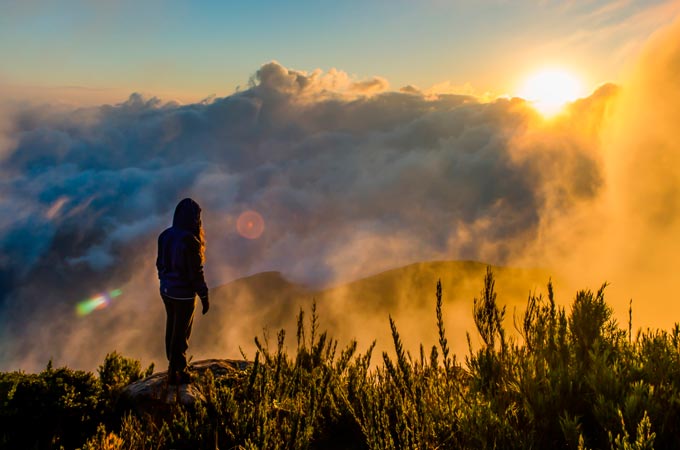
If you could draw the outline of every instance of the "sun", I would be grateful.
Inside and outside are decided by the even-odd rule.
[[[527,79],[518,93],[519,97],[523,98],[530,102],[534,108],[547,118],[555,115],[562,110],[565,104],[575,100],[583,95],[583,87],[578,77],[571,72],[561,69],[544,69],[534,74]]]

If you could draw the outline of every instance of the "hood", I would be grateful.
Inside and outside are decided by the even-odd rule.
[[[200,218],[201,208],[195,201],[189,198],[185,198],[179,202],[175,210],[173,221],[173,227],[174,227],[189,231],[195,235],[199,235],[200,225]]]

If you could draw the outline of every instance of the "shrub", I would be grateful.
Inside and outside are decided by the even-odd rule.
[[[250,367],[229,377],[204,376],[197,383],[206,400],[191,407],[174,406],[166,416],[137,415],[114,408],[116,395],[123,386],[150,373],[137,362],[115,353],[107,355],[97,377],[89,373],[49,367],[39,374],[0,373],[0,447],[13,448],[155,449],[159,448],[308,449],[401,449],[458,448],[475,449],[598,448],[627,449],[674,448],[680,432],[680,324],[669,331],[649,330],[632,335],[632,329],[620,329],[604,299],[605,285],[596,292],[585,290],[577,293],[569,313],[555,301],[552,284],[548,283],[546,296],[530,294],[525,312],[514,320],[521,339],[511,339],[503,327],[504,309],[499,306],[492,272],[487,271],[480,297],[473,302],[473,316],[482,344],[477,350],[471,347],[463,365],[451,353],[446,335],[441,284],[437,284],[434,325],[438,330],[437,342],[430,346],[421,344],[417,356],[406,351],[396,322],[389,317],[394,351],[371,365],[374,343],[365,354],[357,354],[355,341],[340,350],[337,342],[320,329],[314,304],[309,322],[300,310],[294,352],[286,351],[286,334],[282,329],[271,347],[267,333],[255,340],[258,350]]]
[[[91,373],[64,368],[52,369],[51,361],[45,370],[38,374],[27,374],[19,372],[5,373],[0,374],[0,390],[1,396],[0,421],[2,428],[0,435],[0,443],[6,448],[38,449],[59,448],[74,448],[82,444],[96,429],[101,417],[101,410],[99,406],[101,395],[101,387],[99,382]]]

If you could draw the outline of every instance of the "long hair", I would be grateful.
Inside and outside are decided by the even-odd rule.
[[[197,237],[199,241],[199,251],[201,259],[201,263],[205,263],[205,259],[206,243],[204,228],[203,229],[202,223],[199,218],[198,236]]]

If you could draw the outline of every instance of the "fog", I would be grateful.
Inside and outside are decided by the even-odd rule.
[[[170,224],[176,202],[189,195],[201,204],[208,243],[206,270],[208,285],[215,287],[247,275],[274,269],[295,282],[316,291],[418,261],[467,259],[517,267],[537,267],[556,280],[561,303],[568,304],[577,288],[597,288],[604,281],[611,282],[608,299],[622,318],[632,297],[635,326],[671,326],[680,312],[674,294],[680,278],[674,275],[679,247],[680,153],[675,134],[680,111],[680,89],[677,85],[680,25],[676,24],[652,37],[622,85],[604,84],[587,97],[570,104],[561,116],[546,121],[522,99],[479,99],[469,95],[437,95],[412,88],[393,88],[381,77],[358,81],[340,70],[303,72],[270,61],[255,72],[248,88],[226,97],[186,105],[133,94],[123,103],[77,108],[30,100],[6,102],[0,111],[0,370],[39,370],[52,357],[56,363],[92,370],[112,349],[162,365],[162,311],[154,265],[157,235]],[[216,337],[215,355],[239,357],[238,346],[248,348],[263,326],[279,323],[269,317],[281,309],[274,304],[256,311],[247,306],[256,300],[249,295],[232,299],[225,315],[209,319],[222,322],[227,338]],[[262,215],[265,230],[257,239],[246,239],[235,230],[238,217],[250,209]],[[78,302],[115,289],[123,290],[108,307],[79,318],[74,311]],[[432,322],[420,320],[433,306],[403,325],[413,339],[431,334]],[[462,328],[461,311],[471,310],[471,298],[449,318]],[[329,325],[344,311],[328,307]],[[371,341],[370,330],[356,330],[362,342]],[[519,291],[542,288],[531,280]]]

